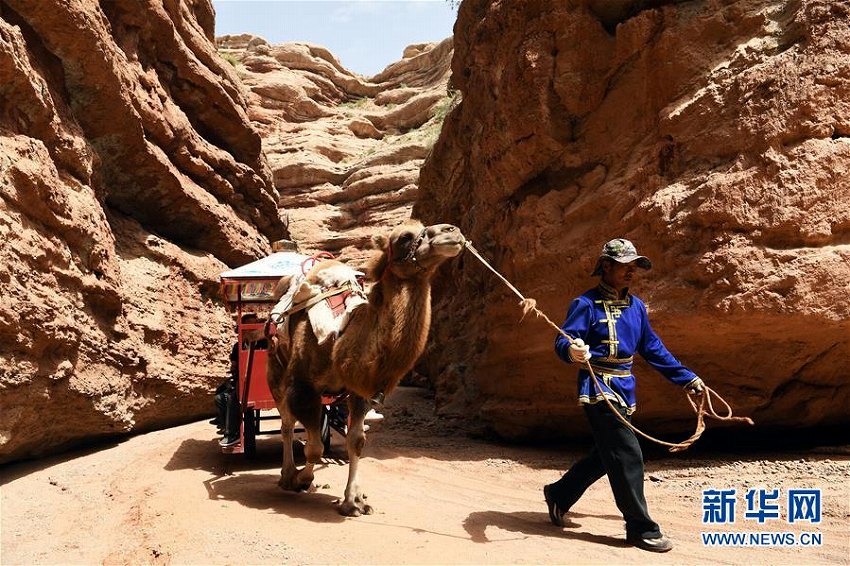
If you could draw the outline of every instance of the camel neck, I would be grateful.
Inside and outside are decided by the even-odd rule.
[[[397,307],[402,307],[410,305],[411,307],[424,301],[430,303],[431,283],[426,277],[421,279],[415,278],[402,280],[393,278],[386,281],[382,282],[383,288],[384,301]]]
[[[401,280],[396,278],[390,278],[379,283],[381,297],[379,305],[373,305],[377,319],[376,324],[395,334],[393,341],[400,346],[404,343],[411,342],[405,350],[421,352],[430,327],[431,291],[430,280],[426,277]],[[394,332],[400,328],[406,328],[406,332]]]

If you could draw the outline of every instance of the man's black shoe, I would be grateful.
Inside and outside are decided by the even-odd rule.
[[[209,421],[209,424],[214,425],[218,425],[219,423],[219,422],[218,418],[214,418]]]
[[[546,485],[543,487],[544,497],[548,508],[549,518],[552,524],[559,527],[564,527],[563,516],[565,512],[561,510],[557,503],[552,498],[550,493],[551,485]]]
[[[219,442],[220,447],[229,447],[240,443],[240,437],[235,437],[231,438],[223,437]]]
[[[672,550],[673,546],[672,541],[664,535],[662,533],[659,537],[653,538],[648,538],[637,535],[627,535],[626,539],[629,544],[646,551],[662,553]]]

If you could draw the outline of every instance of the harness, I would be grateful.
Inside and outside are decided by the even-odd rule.
[[[416,251],[421,244],[427,233],[427,228],[423,228],[419,234],[412,242],[407,254],[396,262],[402,263],[411,262],[420,272],[424,269],[417,261],[415,255]],[[387,248],[387,263],[380,278],[382,280],[385,278],[393,261],[392,244],[389,244]]]
[[[280,315],[276,323],[292,314],[308,309],[324,300],[328,300],[330,306],[335,316],[339,315],[345,304],[345,299],[354,294],[363,294],[363,290],[349,283],[339,287],[331,288],[301,303],[294,305],[282,313]]]

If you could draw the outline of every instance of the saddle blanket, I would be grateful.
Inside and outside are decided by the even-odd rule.
[[[367,302],[366,296],[361,282],[365,274],[335,260],[328,260],[318,264],[306,274],[289,276],[289,282],[282,278],[279,288],[288,285],[285,292],[271,312],[271,320],[277,321],[279,339],[285,339],[288,343],[288,336],[281,336],[281,330],[287,332],[288,326],[285,322],[290,314],[306,308],[311,325],[319,344],[323,344],[330,339],[336,339],[346,327],[354,310]]]

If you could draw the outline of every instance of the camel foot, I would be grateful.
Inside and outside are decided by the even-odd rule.
[[[282,475],[278,482],[278,486],[285,491],[299,492],[304,491],[314,491],[313,481],[314,477],[312,473],[303,473],[303,471],[290,474]]]
[[[339,513],[344,516],[357,517],[363,515],[370,515],[374,513],[374,508],[371,506],[365,503],[365,496],[359,496],[351,500],[346,500],[342,502],[339,508]]]
[[[312,482],[304,484],[302,483],[292,483],[284,482],[282,479],[278,481],[278,485],[281,489],[285,491],[296,492],[308,492],[315,491],[315,488]]]
[[[374,513],[374,508],[369,505],[365,505],[359,506],[353,503],[348,504],[344,503],[340,505],[339,512],[341,515],[351,517],[358,517],[362,515],[370,515]]]

